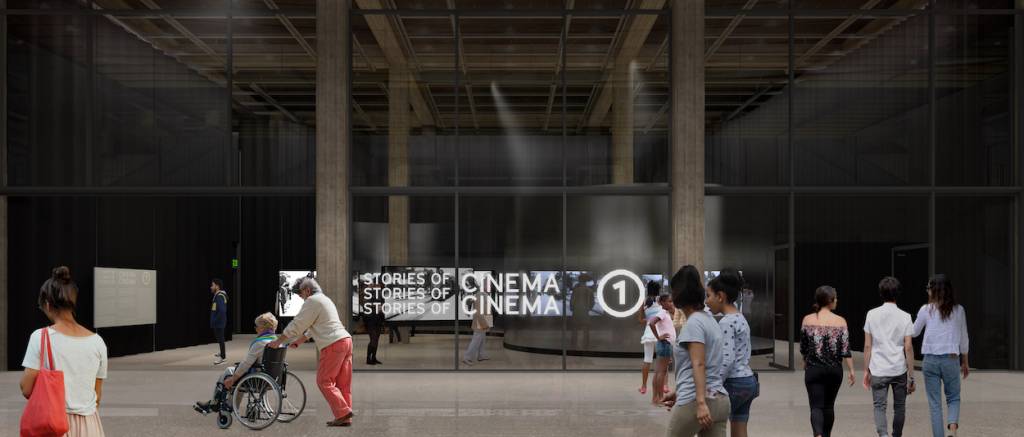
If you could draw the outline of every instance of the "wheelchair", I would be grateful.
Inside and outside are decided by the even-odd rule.
[[[303,383],[296,375],[288,370],[285,358],[287,347],[275,348],[267,347],[264,351],[261,363],[254,364],[252,369],[235,384],[230,391],[221,389],[220,409],[217,414],[217,424],[222,429],[228,429],[235,418],[250,430],[261,430],[278,421],[287,423],[293,421],[300,416],[306,406],[306,391]]]

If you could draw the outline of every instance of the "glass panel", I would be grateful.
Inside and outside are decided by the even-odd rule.
[[[796,199],[796,256],[795,260],[796,284],[796,315],[794,328],[798,330],[804,314],[810,313],[816,287],[828,284],[837,290],[838,298],[837,314],[845,318],[850,328],[850,343],[853,350],[859,351],[863,349],[864,334],[862,329],[867,311],[882,304],[877,292],[878,282],[885,276],[893,275],[910,286],[915,286],[928,276],[928,198],[924,196],[906,197],[800,197]],[[914,314],[921,304],[916,293],[910,292],[897,302],[902,310]]]
[[[924,14],[902,18],[885,17],[856,19],[802,17],[797,19],[795,42],[796,83],[794,89],[793,128],[797,185],[927,185],[929,181],[929,151],[927,131],[929,126],[928,91],[928,18]],[[839,36],[829,37],[838,30]]]
[[[937,114],[936,137],[936,178],[938,184],[978,186],[1010,185],[1014,183],[1013,121],[1011,117],[1013,81],[1010,58],[1014,35],[1012,16],[965,16],[940,14],[935,16],[936,24],[935,46],[937,54],[936,65],[936,110]]]
[[[283,186],[313,186],[315,169],[315,79],[316,71],[315,46],[316,20],[292,15],[234,18],[232,25],[233,63],[234,74],[233,119],[236,145],[240,152],[242,185]],[[293,29],[300,37],[293,35],[289,28]]]
[[[455,54],[454,21],[452,17],[426,17],[353,14],[352,18],[353,44],[352,114],[353,118],[353,186],[454,186],[455,121]]]
[[[674,271],[669,266],[669,220],[667,196],[572,196],[567,199],[567,245],[566,260],[568,300],[566,343],[568,352],[567,365],[569,369],[636,369],[643,354],[640,339],[644,332],[643,325],[638,322],[635,311],[628,311],[633,303],[645,295],[647,283],[652,281],[663,286]],[[625,276],[610,276],[603,290],[598,290],[602,278],[618,269],[626,269],[639,277],[644,287],[638,287]],[[616,315],[613,311],[627,311],[622,315]]]
[[[495,277],[501,274],[521,274],[513,285],[505,281],[502,287],[491,286],[490,293],[498,302],[516,302],[500,313],[492,314],[493,327],[488,333],[483,352],[490,360],[468,366],[460,363],[460,369],[562,369],[562,329],[564,321],[561,315],[565,304],[562,290],[544,287],[553,277],[556,284],[561,284],[562,254],[562,203],[560,197],[466,197],[459,200],[459,263],[461,268],[471,269],[479,275]],[[459,335],[459,348],[462,359],[475,359],[466,354],[471,339],[469,335]],[[525,309],[526,304],[540,304],[540,309],[536,311]],[[522,287],[525,281],[542,283],[537,287]],[[468,333],[470,322],[461,320],[462,329]]]
[[[87,148],[90,118],[88,109],[90,90],[88,57],[90,17],[66,15],[11,15],[6,17],[8,26],[7,45],[8,130],[9,184],[38,186],[83,185],[87,183],[89,163],[92,157]]]
[[[228,137],[229,114],[227,110],[224,71],[226,63],[224,41],[226,22],[222,17],[180,19],[166,18],[155,28],[150,20],[132,19],[115,15],[103,15],[96,20],[94,113],[95,181],[96,185],[141,186],[172,185],[224,185],[233,183],[236,172],[234,151]],[[194,40],[185,36],[197,34],[208,35]],[[142,41],[129,32],[141,32]]]
[[[364,350],[369,339],[368,330],[380,326],[380,319],[374,316],[382,316],[385,333],[381,337],[376,357],[390,369],[453,369],[456,356],[454,334],[456,293],[442,292],[441,288],[451,289],[450,284],[432,280],[431,276],[454,268],[454,197],[377,196],[379,197],[353,197],[352,250],[352,273],[359,276],[359,282],[353,286],[353,317],[358,316],[359,321],[354,328],[356,335],[354,350]],[[360,355],[354,362],[357,369],[370,367]],[[414,282],[400,279],[409,274],[420,275]]]
[[[467,72],[463,81],[465,98],[460,102],[461,118],[460,122],[459,181],[464,186],[562,186],[562,139],[559,112],[553,102],[561,100],[558,87],[559,39],[563,19],[556,15],[526,18],[460,17],[463,46],[462,58]]]
[[[1013,338],[1013,275],[1015,270],[1014,249],[1013,198],[993,197],[938,197],[936,203],[936,273],[945,273],[953,283],[957,300],[966,310],[970,339],[972,347],[969,354],[971,366],[986,369],[1005,369],[1010,367],[1012,345],[1005,340]],[[909,291],[924,297],[923,289]]]
[[[788,319],[788,306],[776,307],[778,293],[785,293],[788,285],[777,289],[776,278],[780,273],[776,268],[787,268],[784,262],[776,262],[776,253],[787,252],[785,246],[788,242],[788,197],[728,197],[710,196],[705,198],[705,269],[711,272],[720,271],[725,268],[732,268],[740,271],[747,285],[737,302],[737,307],[747,320],[751,333],[751,366],[756,369],[768,369],[772,363],[784,363],[788,358],[788,330],[776,330],[776,321]]]
[[[568,185],[621,185],[639,183],[663,183],[667,182],[669,101],[668,48],[669,17],[665,15],[625,15],[606,17],[572,16],[567,37],[566,108],[566,161]],[[622,25],[623,32],[615,31]]]
[[[787,185],[789,181],[788,131],[789,97],[787,89],[789,60],[788,23],[787,18],[771,17],[731,16],[705,19],[706,49],[705,86],[706,183],[723,185]]]

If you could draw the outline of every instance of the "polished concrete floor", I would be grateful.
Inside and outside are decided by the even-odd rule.
[[[314,386],[312,347],[290,351],[289,361],[307,387],[309,400],[306,412],[292,424],[276,424],[258,433],[269,436],[320,436],[343,435],[378,436],[439,436],[464,435],[513,436],[664,436],[669,413],[650,405],[648,397],[638,394],[639,372],[453,372],[359,372],[354,375],[353,394],[357,416],[353,428],[326,428],[323,423],[331,418],[325,402]],[[227,431],[217,429],[213,416],[201,417],[190,409],[192,402],[209,396],[211,384],[221,370],[210,365],[210,345],[111,360],[111,370],[106,385],[101,415],[108,436],[158,435],[163,436],[240,435],[253,433],[236,423]],[[977,372],[963,384],[962,436],[1016,436],[1024,429],[1024,415],[1007,413],[1024,411],[1024,373]],[[807,401],[800,372],[762,372],[762,395],[754,402],[750,427],[752,436],[809,436]],[[859,386],[843,388],[837,404],[838,416],[834,436],[873,436],[871,395]],[[0,373],[0,419],[0,436],[14,435],[24,403],[16,387],[20,372]],[[909,397],[906,436],[929,436],[927,401],[921,392]],[[230,355],[238,358],[247,340],[241,337],[232,343]],[[524,354],[517,363],[529,363],[529,354]]]
[[[377,356],[384,366],[367,366],[365,362],[368,339],[367,335],[355,335],[354,340],[354,365],[357,370],[454,370],[470,340],[470,335],[460,335],[457,350],[453,335],[433,334],[419,334],[412,337],[408,343],[389,343],[386,335],[382,335]],[[162,369],[175,370],[195,370],[211,368],[212,354],[218,350],[215,344],[211,344],[117,358],[110,362],[111,369],[138,370]],[[460,363],[458,369],[483,370],[563,370],[562,356],[514,351],[503,347],[501,337],[488,336],[485,345],[487,355],[492,359],[468,367]],[[575,370],[628,370],[638,368],[640,360],[636,358],[619,358],[567,356],[565,360],[565,368]],[[310,345],[288,351],[288,361],[295,370],[315,370],[315,348]],[[241,360],[248,348],[253,335],[237,335],[227,345],[228,360],[232,362]],[[771,369],[771,356],[765,355],[752,357],[752,367],[759,369]],[[776,349],[780,354],[780,361],[784,363],[789,350],[785,342],[777,342]],[[639,353],[643,350],[638,341],[635,347]]]

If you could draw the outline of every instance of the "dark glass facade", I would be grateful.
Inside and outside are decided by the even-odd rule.
[[[902,307],[915,314],[929,273],[949,274],[966,309],[973,343],[971,365],[991,369],[1021,368],[1020,139],[1024,46],[1024,14],[1010,1],[881,2],[865,10],[862,1],[778,0],[756,2],[705,0],[705,268],[740,268],[755,294],[746,314],[760,343],[757,368],[792,367],[792,336],[818,285],[829,284],[840,290],[840,313],[855,327],[877,302],[875,287],[882,275],[895,274],[907,285]],[[496,317],[489,341],[510,352],[490,369],[635,369],[641,325],[605,314],[570,316],[581,272],[596,277],[619,267],[644,275],[669,275],[672,218],[669,205],[672,126],[669,34],[672,24],[667,10],[624,10],[630,2],[593,0],[562,4],[530,1],[443,2],[397,0],[389,11],[352,8],[350,205],[352,274],[400,266],[557,274],[562,288],[559,316]],[[314,0],[279,0],[275,11],[262,1],[159,0],[159,14],[134,1],[7,1],[3,11],[5,105],[2,113],[10,237],[9,270],[27,273],[9,280],[8,289],[31,289],[54,263],[67,262],[78,272],[105,264],[154,269],[188,279],[174,285],[199,296],[209,275],[230,277],[243,297],[234,319],[247,321],[270,306],[275,272],[315,268],[316,9]],[[416,325],[411,344],[383,344],[380,357],[392,368],[456,369],[470,333],[468,322],[457,312],[451,319]],[[70,259],[38,250],[17,258],[16,250],[58,238],[68,228],[78,239]],[[208,341],[199,330],[162,343],[157,326],[152,350]],[[213,246],[164,236],[210,231]],[[8,329],[8,345],[20,345],[24,332]],[[166,261],[170,254],[196,257],[193,264]],[[9,297],[11,311],[32,299]],[[230,270],[231,258],[241,258],[241,269]],[[182,309],[188,317],[201,318],[200,310]]]

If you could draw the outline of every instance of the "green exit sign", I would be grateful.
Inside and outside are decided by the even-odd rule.
[[[232,269],[238,269],[239,267],[239,261],[237,258],[233,258],[231,261],[231,265]]]

